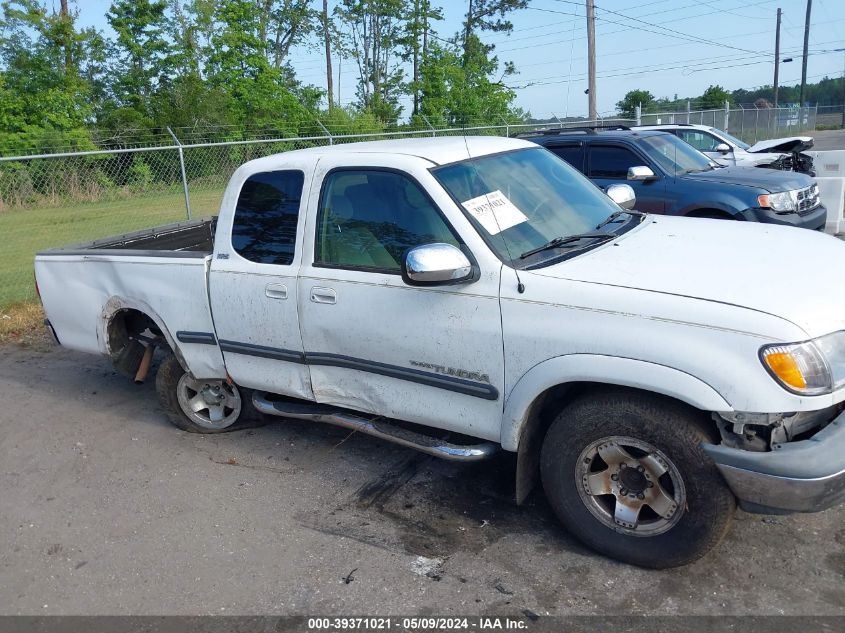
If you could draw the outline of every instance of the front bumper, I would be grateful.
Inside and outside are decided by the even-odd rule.
[[[827,217],[827,209],[822,203],[819,206],[803,215],[796,213],[777,213],[770,209],[756,207],[747,209],[740,214],[745,220],[771,224],[775,224],[792,226],[814,230],[824,230]]]
[[[845,501],[845,411],[809,439],[781,444],[770,452],[757,452],[731,448],[723,445],[703,444],[704,451],[713,459],[743,508],[748,511],[768,514],[821,511]]]

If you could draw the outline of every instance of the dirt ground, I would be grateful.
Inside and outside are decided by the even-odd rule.
[[[336,428],[283,420],[260,428],[213,436],[190,435],[169,426],[158,406],[152,383],[138,386],[115,374],[104,359],[59,349],[46,352],[5,345],[0,352],[0,614],[520,614],[527,610],[537,614],[744,614],[845,615],[845,507],[815,515],[763,517],[740,513],[726,540],[703,561],[679,570],[649,571],[618,564],[588,551],[557,525],[540,493],[521,509],[512,504],[513,460],[506,455],[486,464],[454,465]]]

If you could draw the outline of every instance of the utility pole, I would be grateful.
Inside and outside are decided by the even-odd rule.
[[[812,0],[807,0],[804,34],[802,68],[802,77],[800,90],[799,107],[803,107],[805,96],[807,69],[809,35],[811,14]]]
[[[589,78],[588,93],[588,99],[589,121],[597,121],[596,96],[596,61],[595,57],[596,53],[595,48],[595,9],[594,0],[586,0],[587,33],[588,47],[588,74]]]
[[[774,103],[774,108],[778,107],[779,72],[780,54],[780,39],[781,19],[782,13],[781,8],[777,8],[777,14],[775,48],[774,82],[773,80],[774,93],[773,97]]]
[[[842,87],[842,101],[843,105],[842,118],[842,127],[845,128],[845,65],[843,66]],[[845,51],[845,49],[841,50]]]
[[[333,106],[333,75],[331,53],[329,25],[328,12],[328,0],[323,0],[322,20],[323,25],[326,61],[327,83],[327,97],[329,111]]]

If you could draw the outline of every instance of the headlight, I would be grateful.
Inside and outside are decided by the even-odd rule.
[[[787,390],[804,395],[817,395],[829,393],[845,385],[845,331],[841,331],[802,343],[769,345],[760,349],[760,357],[764,365],[771,375]]]
[[[787,212],[797,210],[797,192],[791,191],[786,192],[765,194],[758,196],[758,203],[760,207],[769,208],[777,212]]]

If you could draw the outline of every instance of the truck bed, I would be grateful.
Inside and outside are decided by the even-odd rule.
[[[113,316],[123,311],[134,310],[150,317],[162,331],[170,329],[170,345],[176,349],[178,331],[214,332],[208,303],[207,284],[207,263],[213,250],[216,217],[167,225],[41,252],[35,257],[35,274],[46,316],[62,345],[76,350],[110,355],[108,326]],[[223,361],[217,346],[193,345],[181,355],[202,375],[213,375]]]
[[[212,253],[217,217],[212,217],[171,224],[95,240],[90,242],[46,250],[37,255],[65,255],[88,254],[92,251],[108,250],[113,255],[122,254],[138,256],[180,257],[203,257]]]

